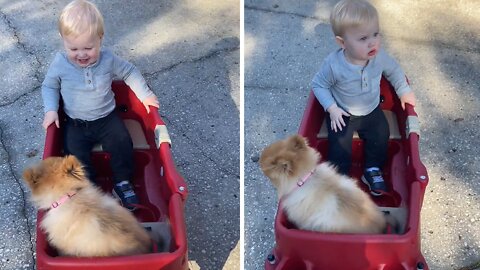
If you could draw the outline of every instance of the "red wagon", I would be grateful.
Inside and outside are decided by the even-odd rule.
[[[412,105],[407,104],[404,111],[393,88],[385,78],[381,80],[381,106],[388,120],[391,134],[389,140],[387,165],[383,169],[385,180],[391,192],[391,196],[372,197],[376,204],[396,218],[400,224],[400,233],[379,235],[323,233],[299,230],[290,223],[281,209],[280,201],[275,222],[275,233],[276,245],[265,261],[265,269],[271,270],[406,270],[429,269],[421,252],[420,237],[420,211],[422,206],[425,189],[428,183],[428,177],[426,169],[419,158],[419,121]],[[311,146],[317,149],[323,157],[327,157],[327,130],[324,122],[325,112],[311,91],[298,134],[307,138]],[[355,136],[352,145],[352,167],[349,174],[358,180],[361,176],[363,165],[363,142]],[[365,185],[358,183],[361,188]]]
[[[142,103],[138,100],[133,92],[124,82],[115,81],[112,85],[115,96],[118,112],[124,121],[130,133],[134,146],[135,169],[133,183],[136,192],[139,197],[141,207],[134,213],[138,220],[154,235],[161,235],[167,240],[164,249],[154,253],[131,256],[88,258],[64,257],[58,255],[57,251],[47,243],[45,232],[39,226],[43,216],[43,212],[39,210],[37,220],[37,244],[36,248],[37,264],[37,269],[41,270],[48,269],[63,270],[72,269],[125,270],[129,269],[144,270],[188,270],[186,230],[184,218],[184,208],[187,192],[185,181],[176,170],[170,148],[170,139],[164,123],[155,107],[151,107],[150,115],[147,113]],[[112,190],[111,172],[109,164],[109,155],[102,151],[100,144],[92,152],[92,158],[97,174],[96,182],[107,192]],[[62,128],[58,129],[52,124],[47,131],[43,158],[63,155]]]

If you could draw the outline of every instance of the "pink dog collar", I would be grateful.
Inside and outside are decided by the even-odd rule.
[[[314,173],[315,169],[313,169],[303,177],[302,178],[298,180],[297,184],[294,188],[284,195],[283,194],[282,198],[286,198],[287,197],[292,193],[298,188],[302,187],[307,181],[312,174]]]
[[[312,174],[313,174],[314,170],[314,169],[307,174],[301,179],[297,182],[297,186],[299,187],[303,186]]]
[[[77,193],[69,194],[68,192],[67,194],[63,196],[58,200],[52,203],[51,206],[51,210],[52,208],[56,208],[58,207],[72,197]]]

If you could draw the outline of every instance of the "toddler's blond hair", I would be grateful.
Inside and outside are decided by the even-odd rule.
[[[362,0],[342,0],[335,5],[330,15],[330,22],[335,36],[342,36],[347,28],[351,27],[355,27],[366,24],[373,23],[378,23],[378,15],[377,11],[373,5],[366,1]]]
[[[58,23],[59,31],[62,37],[67,36],[71,36],[75,37],[84,33],[88,32],[92,35],[96,34],[100,37],[103,37],[104,31],[104,24],[103,17],[97,7],[93,3],[83,0],[75,0],[70,3],[63,9],[59,18]]]

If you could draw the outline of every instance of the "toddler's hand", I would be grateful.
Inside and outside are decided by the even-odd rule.
[[[45,113],[44,119],[42,125],[45,130],[53,123],[55,123],[56,127],[59,128],[59,120],[58,113],[55,111],[49,111]]]
[[[327,110],[330,114],[331,122],[331,126],[334,131],[335,132],[340,131],[342,130],[342,126],[346,126],[345,122],[344,121],[343,116],[350,116],[349,114],[335,104],[331,105]]]
[[[409,91],[411,92],[406,93],[400,97],[401,105],[404,110],[405,110],[405,103],[408,103],[414,106],[416,105],[416,101],[415,96],[413,92],[414,91]]]
[[[150,109],[149,106],[153,106],[157,108],[159,108],[159,102],[156,96],[157,95],[151,95],[143,100],[143,102],[142,102],[145,107],[147,111],[147,113],[150,113]]]

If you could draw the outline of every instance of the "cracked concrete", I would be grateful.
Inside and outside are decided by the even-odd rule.
[[[161,102],[160,113],[167,124],[173,143],[172,151],[179,170],[187,182],[190,194],[185,211],[191,264],[203,269],[239,269],[239,106],[239,45],[239,7],[237,1],[194,1],[188,0],[171,2],[154,0],[138,1],[118,1],[95,0],[103,14],[106,26],[106,35],[103,45],[136,65],[142,72]],[[61,10],[69,1],[65,0],[17,1],[0,0],[0,62],[4,68],[0,72],[1,83],[0,106],[0,172],[3,177],[0,188],[0,269],[35,269],[35,231],[36,213],[27,199],[28,193],[21,180],[21,174],[24,168],[41,160],[45,131],[40,127],[43,115],[40,87],[45,73],[55,53],[62,48],[55,23]]]
[[[28,269],[34,265],[33,260],[35,241],[31,233],[30,224],[33,224],[31,215],[27,214],[27,205],[25,197],[25,192],[22,184],[20,184],[19,179],[13,174],[14,170],[12,166],[10,155],[5,147],[4,134],[3,130],[0,127],[0,141],[2,146],[1,153],[3,166],[1,167],[2,175],[10,175],[14,178],[3,182],[0,184],[4,194],[0,200],[1,207],[12,211],[19,212],[18,218],[13,218],[9,216],[4,217],[10,222],[4,222],[0,223],[0,229],[4,235],[4,233],[13,236],[7,241],[2,242],[2,246],[0,248],[0,253],[5,254],[0,261],[0,269],[7,269],[11,259],[14,258],[18,259],[18,255],[25,262],[22,266]],[[15,243],[25,243],[25,246],[16,246]],[[16,184],[13,186],[8,184],[12,182]]]
[[[416,111],[419,115],[422,131],[420,144],[421,158],[428,170],[430,179],[425,196],[422,212],[422,250],[430,269],[478,269],[480,261],[480,183],[477,179],[480,174],[480,149],[475,136],[479,133],[480,73],[480,28],[480,3],[476,1],[375,1],[380,16],[383,45],[387,51],[395,57],[407,74],[417,97]],[[262,149],[272,142],[297,132],[310,89],[310,82],[325,57],[336,48],[328,19],[330,11],[337,0],[319,1],[302,1],[302,5],[286,0],[245,0],[245,38],[244,42],[245,66],[245,181],[245,269],[262,269],[264,261],[274,244],[273,226],[277,200],[274,189],[262,174],[258,166],[258,158]]]

